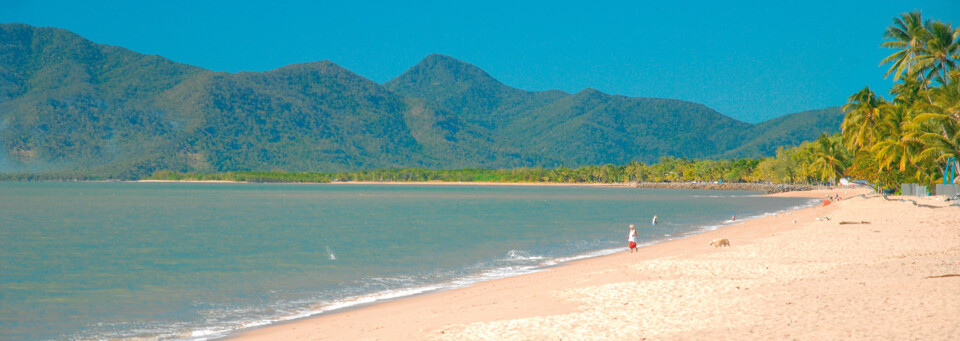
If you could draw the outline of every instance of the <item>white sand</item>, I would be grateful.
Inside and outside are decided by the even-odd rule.
[[[920,200],[921,206],[875,197],[853,198],[831,204],[758,219],[695,236],[642,248],[640,253],[623,253],[575,262],[546,271],[478,284],[467,288],[399,300],[251,331],[239,338],[279,340],[362,339],[516,340],[703,339],[757,340],[776,339],[885,339],[960,340],[960,208],[935,199]],[[781,194],[822,198],[837,191],[816,191]],[[732,247],[715,248],[708,245],[710,239],[728,237]],[[839,224],[844,221],[870,224]],[[849,195],[869,192],[861,189]]]

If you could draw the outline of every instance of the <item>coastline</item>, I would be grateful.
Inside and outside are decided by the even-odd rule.
[[[778,184],[758,183],[736,183],[722,182],[718,183],[710,182],[638,182],[633,186],[639,188],[670,189],[686,189],[709,190],[740,190],[765,192],[767,194],[802,191],[808,191],[818,189],[824,189],[825,187],[806,185]]]
[[[245,181],[220,180],[159,180],[146,179],[140,180],[131,181],[137,183],[250,183]]]
[[[700,338],[716,335],[737,339],[882,337],[936,339],[960,333],[960,319],[949,313],[960,310],[960,210],[934,198],[921,198],[921,205],[869,195],[865,188],[782,193],[773,195],[818,198],[846,192],[847,200],[756,219],[691,236],[643,247],[639,253],[621,253],[569,262],[539,272],[478,283],[468,287],[397,299],[229,334],[228,339],[253,340],[290,339],[531,339],[576,338],[585,339],[634,338]],[[725,236],[733,245],[728,248],[710,248],[709,240]],[[839,225],[843,222],[871,222],[867,224]]]
[[[223,180],[159,180],[147,179],[131,181],[137,183],[252,183],[275,184],[299,184],[322,185],[449,185],[453,186],[460,185],[520,186],[588,186],[611,187],[632,187],[633,183],[562,183],[540,182],[456,182],[434,181],[347,181],[325,182],[258,182]]]
[[[680,189],[703,190],[736,190],[765,192],[767,194],[808,191],[825,188],[816,186],[806,185],[754,183],[724,183],[702,182],[637,182],[615,183],[570,183],[548,182],[485,182],[481,181],[461,182],[431,181],[339,181],[327,183],[307,182],[262,182],[266,183],[301,184],[336,185],[438,185],[461,186],[580,186],[603,187],[632,187],[640,189]],[[138,183],[255,183],[246,181],[218,180],[149,180],[135,180]]]

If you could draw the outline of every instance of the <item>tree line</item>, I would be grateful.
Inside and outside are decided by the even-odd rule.
[[[444,170],[418,168],[406,169],[384,169],[330,173],[306,172],[252,172],[184,173],[166,170],[155,172],[148,179],[167,180],[217,180],[259,182],[296,182],[381,181],[509,182],[604,183],[706,181],[717,182],[764,182],[784,184],[819,184],[834,183],[842,177],[866,180],[880,188],[890,188],[902,182],[914,182],[929,185],[943,180],[944,172],[949,166],[960,168],[960,87],[960,75],[960,29],[941,21],[924,20],[919,10],[897,16],[883,34],[885,41],[880,45],[895,51],[879,63],[890,66],[885,76],[894,78],[889,101],[867,87],[850,96],[843,109],[846,114],[839,134],[831,135],[823,134],[815,140],[793,147],[780,147],[773,157],[756,159],[710,160],[664,157],[651,164],[635,161],[622,165],[598,165],[569,168],[462,169]],[[57,179],[55,174],[5,174],[6,179]]]
[[[149,179],[157,180],[241,181],[248,182],[341,182],[352,181],[375,182],[428,182],[432,181],[451,182],[594,183],[671,182],[709,181],[714,182],[769,182],[782,183],[783,179],[774,165],[778,158],[761,160],[748,158],[736,160],[703,160],[668,157],[662,157],[659,162],[649,165],[636,161],[623,165],[610,164],[599,166],[594,165],[575,168],[560,167],[552,169],[542,168],[437,170],[420,168],[404,169],[385,169],[332,173],[302,172],[234,172],[212,173],[183,173],[168,171],[155,172]],[[819,183],[813,176],[798,182]],[[787,182],[797,182],[790,177]]]
[[[958,63],[960,56],[960,29],[941,21],[924,20],[918,10],[894,18],[892,25],[886,29],[882,46],[894,49],[894,53],[882,60],[880,64],[891,64],[885,76],[892,76],[895,83],[890,92],[892,100],[888,101],[867,87],[849,97],[844,109],[847,113],[841,128],[843,146],[829,155],[829,163],[836,164],[835,176],[845,174],[864,179],[885,187],[902,182],[915,182],[928,185],[944,180],[944,172],[949,166],[958,167],[957,159],[960,154],[960,91]]]
[[[896,51],[879,63],[891,65],[885,76],[893,76],[892,100],[888,101],[867,87],[850,96],[843,109],[845,113],[841,134],[826,135],[792,148],[780,148],[774,157],[760,159],[706,160],[666,157],[650,165],[635,161],[625,165],[586,166],[575,168],[462,169],[458,170],[390,169],[337,173],[235,172],[211,174],[187,174],[165,171],[156,173],[150,178],[173,180],[191,179],[210,180],[309,182],[356,181],[455,181],[597,183],[704,181],[792,183],[833,183],[843,176],[866,180],[880,187],[890,187],[901,182],[915,182],[929,185],[943,180],[944,172],[951,165],[960,168],[960,87],[960,75],[960,29],[941,21],[924,20],[919,10],[897,16],[885,31],[882,46]]]

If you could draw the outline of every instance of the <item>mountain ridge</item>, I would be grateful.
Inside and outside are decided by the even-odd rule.
[[[0,172],[33,172],[56,171],[116,178],[138,178],[159,170],[212,172],[248,170],[341,171],[380,168],[491,168],[576,166],[637,161],[651,162],[663,156],[704,158],[769,155],[772,143],[795,144],[815,138],[811,133],[839,131],[839,123],[820,125],[830,114],[806,114],[752,125],[721,114],[702,104],[680,100],[612,95],[588,88],[571,95],[558,90],[528,91],[504,85],[477,66],[445,55],[432,54],[393,79],[381,85],[328,60],[287,65],[264,72],[216,72],[113,46],[97,44],[71,32],[55,28],[36,28],[23,24],[0,24]],[[820,111],[840,112],[836,107]]]

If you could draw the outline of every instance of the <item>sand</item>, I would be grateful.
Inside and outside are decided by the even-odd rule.
[[[396,300],[247,331],[233,337],[245,340],[498,340],[719,339],[742,340],[790,339],[813,340],[825,339],[960,340],[960,207],[936,198],[912,198],[916,203],[892,197],[888,201],[863,189],[781,193],[777,195],[820,197],[844,191],[849,198],[829,204],[747,221],[706,233],[644,247],[637,253],[624,252],[570,263],[531,274],[480,283],[470,287]],[[732,246],[717,248],[709,246],[709,241],[726,236]]]

